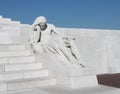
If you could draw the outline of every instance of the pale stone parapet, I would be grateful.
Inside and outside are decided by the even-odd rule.
[[[84,36],[88,37],[86,36],[91,37],[97,37],[95,36],[100,37],[111,36],[115,35],[119,35],[120,37],[120,32],[119,34],[120,30],[114,30],[100,29],[89,29],[75,28],[62,28],[58,27],[57,30],[59,30],[61,32],[65,33],[67,35],[78,36],[82,36],[80,37]]]
[[[11,24],[21,24],[20,21],[12,21]]]
[[[41,87],[52,86],[56,85],[56,79],[54,78],[48,78],[44,77],[46,78],[31,79],[29,79],[18,81],[20,80],[16,81],[7,82],[7,87],[8,85],[7,90],[15,90],[29,88]],[[41,94],[42,94],[42,93],[41,92]],[[44,93],[43,92],[43,94],[44,94]]]
[[[15,57],[17,56],[13,57],[0,57],[0,64],[14,64],[27,63],[35,63],[36,61],[36,57],[34,55],[30,55],[28,56],[23,56]]]
[[[6,21],[11,21],[11,19],[9,18],[3,18],[5,22]]]
[[[12,41],[11,45],[12,44],[21,44],[22,42],[21,41],[21,37],[17,36],[12,36],[10,37]]]
[[[8,33],[6,32],[0,32],[0,44],[8,44],[12,42]]]

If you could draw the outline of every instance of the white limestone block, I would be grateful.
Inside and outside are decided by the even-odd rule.
[[[41,79],[30,79],[15,81],[6,83],[8,84],[8,90],[12,90],[25,89],[29,88],[40,87],[51,86],[56,85],[56,81],[55,78],[45,78]]]
[[[24,76],[25,80],[27,78],[33,78],[46,77],[48,76],[48,70],[42,69],[44,70],[38,70],[32,71],[24,72]]]
[[[22,50],[24,51],[1,51],[0,53],[0,57],[4,57],[15,56],[26,56],[30,55],[30,50],[24,50],[26,51]]]
[[[25,43],[20,40],[22,40],[20,36],[10,36],[12,43],[10,44],[18,44]]]
[[[48,77],[48,70],[43,69],[45,70],[41,69],[43,70],[40,69],[38,70],[34,70],[22,71],[24,70],[20,71],[16,71],[12,72],[14,71],[10,72],[1,72],[0,75],[0,79],[1,83],[3,81],[11,81],[21,79],[35,78],[39,78]]]
[[[108,68],[108,72],[111,73],[120,73],[120,65],[118,64],[116,65],[109,65]]]
[[[75,89],[76,88],[83,88],[97,86],[98,84],[98,83],[96,75],[92,75],[88,76],[84,76],[78,77],[73,77],[69,80],[71,80],[71,88]]]
[[[18,25],[19,26],[9,25],[2,25],[2,29],[5,30],[10,31],[8,32],[13,31],[20,31],[20,26]]]
[[[5,65],[4,64],[0,64],[0,72],[4,72],[5,70]]]
[[[21,45],[17,44],[19,45],[13,45],[7,44],[5,45],[0,45],[0,50],[3,50],[1,51],[6,50],[14,50],[12,51],[17,50],[25,50],[25,45]]]
[[[26,43],[30,42],[28,41],[30,38],[30,25],[22,24],[20,26],[21,38],[22,43],[28,44]]]
[[[7,91],[7,84],[3,83],[0,83],[0,91]]]
[[[25,45],[11,45],[10,47],[9,45],[9,50],[25,50]]]
[[[10,63],[8,64],[19,63],[32,63],[36,62],[36,57],[32,55],[28,55],[30,56],[20,56],[16,57],[18,56],[12,57],[14,56],[10,57],[0,57],[0,64],[6,64]]]
[[[4,73],[0,73],[0,81],[13,80],[19,79],[23,79],[23,73],[19,73],[15,72],[11,73],[7,72],[7,74],[5,71]]]
[[[97,77],[94,75],[90,75],[86,76],[79,76],[69,77],[65,76],[61,77],[63,76],[57,76],[56,78],[57,82],[57,86],[58,85],[65,88],[72,89],[85,88],[98,86],[98,84]]]
[[[25,56],[13,57],[9,57],[9,60],[8,61],[10,64],[15,63],[32,63],[36,61],[36,57],[31,55],[29,56]]]
[[[16,37],[20,37],[20,30],[5,30],[7,34],[8,33],[10,37],[10,38],[14,37],[18,38]],[[3,29],[3,31],[4,31],[4,30]]]
[[[76,42],[77,47],[79,48],[79,52],[81,57],[84,62],[85,65],[88,66],[92,67],[96,70],[93,71],[97,73],[96,74],[106,73],[107,71],[107,61],[108,63],[106,49],[104,38],[101,39],[100,37],[80,37],[78,36],[75,42]]]
[[[7,44],[11,43],[11,40],[9,34],[6,32],[0,32],[0,44]]]
[[[25,63],[27,64],[21,63],[23,64],[6,64],[5,67],[5,72],[8,71],[19,71],[28,70],[41,69],[42,68],[42,64],[40,63]]]
[[[11,21],[11,18],[2,18],[7,21]]]
[[[0,58],[0,64],[8,63],[8,59],[9,58],[4,57]]]
[[[9,50],[9,46],[5,46],[4,44],[0,44],[0,51],[7,50]]]

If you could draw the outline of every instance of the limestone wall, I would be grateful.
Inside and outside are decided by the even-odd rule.
[[[86,65],[92,66],[96,68],[97,72],[97,73],[114,72],[120,72],[120,30],[110,30],[94,29],[87,29],[65,28],[57,28],[60,32],[64,32],[66,35],[75,37],[76,39],[76,45],[78,46],[80,54]]]
[[[0,37],[1,35],[0,40],[3,40],[1,41],[0,42],[1,43],[5,44],[10,43],[16,43],[20,41],[21,40],[17,38],[20,38],[20,24],[21,26],[20,21],[13,21],[9,18],[3,18],[1,15],[0,17]]]

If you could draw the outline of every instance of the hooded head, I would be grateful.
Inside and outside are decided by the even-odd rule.
[[[45,17],[44,16],[40,16],[36,18],[33,24],[33,25],[37,25],[42,23],[46,23],[47,21]]]

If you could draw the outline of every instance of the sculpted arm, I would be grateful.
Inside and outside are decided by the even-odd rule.
[[[39,26],[31,26],[30,37],[30,44],[35,43],[39,40],[38,39],[39,35],[38,37],[40,29]]]

